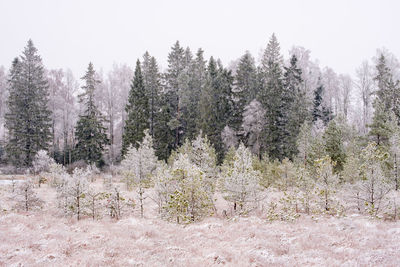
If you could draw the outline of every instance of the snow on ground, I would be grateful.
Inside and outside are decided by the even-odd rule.
[[[0,266],[141,266],[211,266],[215,265],[240,266],[397,266],[400,261],[400,222],[387,222],[356,215],[341,218],[323,217],[316,219],[309,217],[303,217],[294,222],[269,222],[259,217],[224,219],[220,216],[206,219],[200,222],[185,226],[163,221],[156,217],[156,207],[149,202],[146,207],[147,217],[143,219],[139,218],[137,211],[119,221],[115,221],[105,217],[97,222],[87,218],[80,221],[60,216],[54,203],[56,194],[53,189],[45,185],[37,189],[38,195],[48,203],[41,211],[25,212],[8,211],[0,213]],[[0,206],[7,207],[7,190],[0,186]]]

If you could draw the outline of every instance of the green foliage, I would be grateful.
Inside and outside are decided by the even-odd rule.
[[[15,58],[11,67],[8,83],[9,95],[7,101],[7,106],[8,110],[5,116],[5,126],[8,130],[9,139],[6,148],[7,157],[14,166],[19,167],[30,167],[35,154],[40,150],[46,150],[51,139],[51,134],[50,130],[51,124],[50,112],[47,105],[49,96],[48,89],[48,84],[41,58],[37,53],[37,49],[34,47],[33,43],[30,39],[20,59]]]
[[[390,190],[388,179],[384,175],[382,167],[387,160],[389,155],[380,147],[375,143],[371,143],[365,148],[364,148],[361,154],[361,163],[360,167],[361,179],[356,185],[357,199],[362,201],[365,203],[365,207],[368,213],[373,216],[377,216],[380,210],[385,197]]]
[[[280,54],[280,49],[279,44],[274,34],[273,34],[264,53],[261,64],[262,86],[261,90],[259,91],[258,98],[263,107],[266,111],[266,121],[263,133],[263,152],[266,151],[271,159],[284,159],[284,152],[282,148],[283,136],[285,136],[283,124],[281,122],[283,115],[283,110],[279,107],[282,103],[283,93],[282,68],[282,58]]]
[[[218,163],[222,162],[223,154],[223,144],[221,134],[224,128],[229,122],[228,120],[232,111],[232,90],[233,78],[231,72],[225,69],[211,57],[207,69],[207,82],[201,93],[200,102],[199,104],[200,116],[199,126],[202,131],[207,137],[216,150],[217,154]]]
[[[211,214],[213,205],[209,192],[205,191],[206,185],[203,171],[198,167],[192,163],[190,161],[189,157],[185,154],[179,154],[178,158],[173,163],[169,170],[170,171],[168,185],[174,189],[172,191],[171,188],[167,189],[168,194],[166,200],[167,201],[163,207],[167,214],[167,218],[171,220],[176,220],[177,223],[187,223],[199,220],[206,216]]]
[[[136,65],[135,73],[129,96],[128,102],[125,109],[127,113],[128,118],[125,122],[123,134],[122,150],[121,152],[123,157],[125,155],[129,146],[131,145],[137,148],[142,140],[144,136],[144,130],[149,129],[149,102],[145,87],[144,86],[143,78],[141,70],[140,62],[138,59]]]
[[[81,79],[85,81],[85,85],[81,87],[85,92],[79,96],[81,105],[82,103],[85,111],[80,115],[76,127],[75,126],[77,143],[75,148],[75,152],[77,159],[81,159],[90,164],[94,163],[99,164],[102,160],[102,154],[105,148],[105,146],[109,144],[109,140],[106,133],[106,127],[103,126],[105,119],[95,104],[95,90],[99,81],[95,79],[95,72],[92,63],[89,63],[88,69],[86,73]]]
[[[386,110],[385,112],[384,103],[382,102],[378,99],[376,99],[374,103],[374,106],[375,110],[372,123],[368,126],[370,127],[369,136],[371,136],[373,141],[378,145],[383,146],[387,146],[391,133],[391,126],[390,128],[391,123],[390,121],[391,119],[389,114]]]
[[[334,163],[328,155],[322,158],[315,161],[316,168],[316,180],[317,184],[316,191],[320,199],[320,205],[323,212],[331,214],[337,214],[340,210],[336,204],[334,200],[334,195],[338,187],[339,179],[334,173],[333,169],[335,165],[335,161]]]
[[[324,89],[323,85],[319,85],[314,92],[314,97],[312,115],[312,121],[315,122],[318,120],[322,120],[326,126],[328,123],[333,117],[332,111],[327,107],[324,105],[322,96],[323,98]]]
[[[335,120],[332,120],[328,125],[325,131],[323,136],[325,148],[326,152],[329,156],[335,163],[334,168],[335,173],[341,172],[346,159],[346,155],[344,150],[343,139],[343,134],[340,128],[337,124]]]

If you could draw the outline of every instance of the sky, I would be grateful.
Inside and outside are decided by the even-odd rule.
[[[200,1],[180,0],[159,1],[153,0],[67,0],[0,0],[0,66],[10,67],[13,58],[20,55],[30,37],[38,49],[46,68],[70,68],[77,77],[83,76],[89,62],[93,62],[96,69],[110,70],[114,63],[126,63],[133,68],[137,58],[141,58],[146,50],[157,59],[162,68],[167,68],[167,57],[172,46],[178,39],[183,47],[189,46],[194,53],[200,47],[204,50],[207,57],[212,56],[221,59],[224,65],[228,65],[249,50],[258,61],[260,51],[265,48],[272,33],[275,33],[281,45],[281,52],[287,60],[291,46],[302,46],[310,50],[313,59],[318,59],[321,67],[329,66],[339,73],[353,74],[362,61],[374,57],[377,48],[385,47],[397,57],[400,57],[400,35],[398,34],[400,1],[371,0],[301,0],[266,1],[204,0]]]

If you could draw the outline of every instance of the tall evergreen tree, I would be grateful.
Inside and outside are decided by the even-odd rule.
[[[282,116],[281,123],[284,129],[283,142],[283,148],[284,156],[293,159],[293,156],[297,154],[296,140],[301,126],[307,118],[308,113],[307,109],[305,92],[302,88],[302,77],[301,79],[302,71],[297,66],[297,58],[294,54],[290,61],[290,65],[284,68],[285,70],[283,81],[283,95],[281,104]]]
[[[129,146],[131,145],[137,148],[142,140],[144,136],[144,130],[149,129],[149,102],[143,80],[143,76],[141,70],[141,65],[139,60],[137,60],[134,77],[129,95],[128,102],[126,106],[127,118],[124,128],[123,140],[121,153],[124,156]]]
[[[318,120],[322,120],[326,126],[333,117],[333,115],[331,109],[325,106],[323,102],[324,85],[319,85],[314,92],[313,108],[312,113],[312,121],[314,122]]]
[[[397,117],[399,123],[400,113],[400,109],[399,105],[400,101],[400,94],[399,81],[394,82],[393,76],[390,69],[387,65],[384,55],[381,55],[378,61],[376,68],[377,74],[374,79],[377,83],[378,90],[377,90],[376,94],[379,99],[384,106],[385,111],[393,111]]]
[[[171,117],[173,116],[174,112],[169,102],[171,98],[170,93],[172,92],[168,91],[161,94],[159,98],[160,102],[159,103],[159,109],[155,116],[154,135],[154,145],[156,152],[157,157],[165,161],[169,158],[171,152],[174,148],[175,136],[175,132],[173,127],[171,130],[170,123]]]
[[[237,135],[243,137],[239,139],[244,142],[243,130],[242,126],[243,120],[243,115],[245,108],[250,102],[256,98],[257,88],[257,71],[255,66],[254,59],[251,55],[249,51],[245,51],[247,52],[240,58],[236,73],[234,82],[233,97],[233,106],[231,122],[229,126],[235,131]]]
[[[172,48],[172,50],[168,56],[168,67],[166,75],[167,87],[170,92],[170,96],[169,103],[171,106],[171,110],[175,110],[174,111],[171,118],[169,124],[171,128],[175,133],[175,137],[174,148],[177,148],[182,142],[181,134],[182,132],[182,111],[181,94],[182,90],[180,80],[183,71],[185,66],[184,63],[185,51],[180,45],[179,41],[177,41]]]
[[[8,107],[8,111],[5,116],[6,121],[5,125],[9,132],[9,142],[6,148],[7,154],[13,164],[18,167],[25,166],[31,166],[33,158],[38,151],[44,149],[48,148],[49,141],[51,141],[51,131],[50,133],[51,123],[50,112],[47,105],[49,96],[48,89],[48,82],[45,77],[44,69],[41,58],[37,53],[37,49],[34,46],[32,40],[29,40],[27,45],[24,50],[20,60],[17,57],[13,62],[8,83],[9,91],[9,96],[7,101]]]
[[[377,98],[374,102],[374,107],[375,109],[373,118],[372,123],[368,125],[370,129],[369,134],[372,138],[375,143],[379,146],[386,145],[388,145],[388,142],[391,135],[391,118],[390,114],[385,108],[385,104],[381,102],[379,98]]]
[[[160,103],[159,97],[161,89],[159,68],[157,62],[155,58],[150,56],[148,52],[146,52],[143,58],[142,68],[143,70],[143,80],[145,89],[149,102],[149,114],[150,112],[149,127],[150,134],[154,139],[154,129],[156,122],[155,123],[156,117],[156,113],[158,112]]]
[[[282,142],[283,130],[283,125],[281,124],[282,112],[281,108],[283,87],[282,76],[282,57],[280,54],[280,47],[275,35],[273,34],[263,55],[260,69],[262,77],[263,85],[258,95],[258,99],[266,111],[266,119],[265,128],[263,131],[264,146],[263,151],[267,152],[271,159],[282,159],[284,155]]]
[[[334,171],[337,173],[343,170],[343,166],[346,159],[346,155],[344,149],[343,138],[343,134],[339,126],[335,120],[331,120],[328,125],[323,136],[326,151],[331,159],[336,163],[334,166]]]
[[[76,134],[77,143],[75,149],[76,157],[86,162],[91,164],[95,163],[100,164],[102,160],[102,154],[105,148],[105,146],[109,144],[109,140],[106,133],[106,127],[104,126],[105,118],[95,104],[95,90],[99,82],[95,77],[96,74],[92,63],[89,63],[88,69],[85,75],[81,79],[85,81],[85,85],[81,87],[85,92],[79,96],[79,100],[84,108],[82,113],[79,117],[76,127]]]
[[[204,60],[203,53],[204,53],[202,49],[198,49],[196,56],[193,60],[186,62],[186,68],[185,72],[187,76],[187,80],[186,91],[183,96],[184,96],[185,116],[185,138],[192,139],[199,133],[200,129],[198,125],[200,113],[199,110],[199,104],[201,92],[206,84],[206,61]]]
[[[223,155],[223,144],[221,134],[224,128],[229,122],[229,118],[231,118],[232,108],[232,91],[233,77],[230,71],[226,70],[211,57],[207,69],[207,83],[202,92],[199,105],[200,115],[200,126],[203,133],[207,136],[211,143],[215,148],[218,154],[218,159],[221,163]]]

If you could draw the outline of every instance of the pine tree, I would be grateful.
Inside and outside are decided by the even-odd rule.
[[[153,141],[150,135],[148,129],[143,132],[145,136],[137,149],[131,145],[128,149],[126,155],[124,159],[121,163],[122,170],[125,177],[128,183],[137,186],[138,190],[140,205],[141,213],[141,217],[143,217],[144,209],[144,204],[143,202],[145,198],[144,191],[150,180],[150,175],[155,171],[157,163],[157,159],[154,152],[153,145]]]
[[[316,173],[317,177],[316,178],[319,195],[321,199],[321,205],[322,209],[326,212],[330,212],[335,211],[333,205],[333,200],[332,198],[338,183],[338,177],[333,172],[333,168],[335,164],[328,155],[322,158],[315,161],[316,168]]]
[[[323,136],[325,147],[326,152],[327,152],[331,159],[335,164],[334,169],[335,173],[341,172],[346,159],[346,155],[344,150],[343,139],[343,134],[340,128],[337,124],[335,120],[332,120],[328,125]]]
[[[6,121],[5,125],[9,132],[9,141],[7,145],[6,150],[11,162],[17,167],[26,166],[31,166],[33,158],[38,151],[43,149],[46,150],[51,139],[51,131],[50,133],[51,123],[50,112],[47,107],[49,94],[48,93],[48,83],[45,77],[44,69],[41,58],[37,53],[37,49],[34,47],[33,42],[30,40],[25,48],[20,60],[16,58],[13,62],[8,83],[9,91],[9,96],[7,101],[8,111],[5,117]]]
[[[163,173],[163,177],[158,176],[158,179],[168,177],[165,188],[166,202],[164,208],[169,219],[174,220],[178,223],[187,223],[199,220],[205,216],[211,214],[213,203],[209,193],[204,190],[204,174],[202,170],[190,160],[188,154],[184,153],[179,153],[167,171],[167,173]]]
[[[232,160],[226,161],[224,163],[221,174],[223,186],[224,198],[228,201],[233,203],[233,207],[236,212],[239,208],[241,213],[245,212],[248,207],[249,203],[257,200],[260,189],[259,183],[262,175],[257,171],[253,169],[253,156],[249,149],[248,149],[241,143],[235,152]]]
[[[79,115],[79,119],[76,126],[76,134],[75,132],[77,143],[75,149],[76,157],[86,162],[91,164],[95,163],[100,164],[102,159],[102,154],[106,146],[109,142],[106,132],[106,128],[103,124],[105,120],[100,111],[95,104],[95,91],[96,87],[99,82],[95,77],[95,71],[92,63],[89,63],[88,69],[86,73],[81,79],[85,81],[85,85],[81,87],[85,92],[79,96],[80,103],[83,104],[83,112]]]
[[[131,88],[127,105],[126,104],[127,119],[125,123],[124,130],[122,148],[122,156],[124,156],[129,146],[131,145],[137,148],[142,140],[144,136],[144,130],[149,129],[149,103],[148,99],[144,85],[140,62],[141,61],[137,60],[135,72],[134,77]]]
[[[358,192],[357,198],[365,203],[365,207],[370,215],[376,216],[380,210],[382,201],[383,201],[386,195],[390,190],[388,182],[383,172],[382,166],[383,162],[387,160],[387,154],[375,143],[370,143],[361,153],[361,163],[360,170],[362,178],[356,185],[357,189],[356,192]]]

